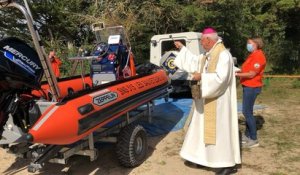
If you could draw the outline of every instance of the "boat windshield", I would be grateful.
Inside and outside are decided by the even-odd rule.
[[[95,34],[97,42],[99,43],[102,42],[107,43],[108,41],[109,36],[116,35],[120,35],[121,40],[124,45],[128,45],[129,42],[128,41],[126,37],[125,30],[126,29],[122,26],[104,27],[104,25],[101,27],[93,27],[93,30]]]

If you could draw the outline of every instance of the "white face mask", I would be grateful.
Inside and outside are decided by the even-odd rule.
[[[254,49],[253,45],[248,43],[247,45],[247,49],[249,52],[253,52],[254,50]]]

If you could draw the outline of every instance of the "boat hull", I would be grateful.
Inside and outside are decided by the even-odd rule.
[[[109,123],[129,111],[167,93],[167,89],[169,85],[168,78],[165,71],[160,70],[150,74],[137,76],[127,79],[106,84],[98,87],[64,99],[61,102],[51,106],[46,110],[35,124],[29,131],[27,137],[28,140],[34,143],[52,144],[59,145],[71,144],[85,137],[94,131]]]

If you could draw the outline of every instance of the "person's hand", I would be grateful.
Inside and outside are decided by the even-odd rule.
[[[234,65],[235,76],[239,77],[238,76],[238,73],[241,73],[241,69],[235,66]]]
[[[235,72],[235,76],[237,77],[241,76],[238,74],[241,73],[241,70],[236,70]]]
[[[239,77],[239,73],[241,73],[241,69],[235,66],[234,65],[234,70],[236,78],[237,77]]]
[[[50,63],[51,62],[53,61],[55,56],[55,52],[54,51],[50,51],[48,58],[50,59]]]
[[[193,73],[193,79],[192,80],[200,81],[201,79],[201,73],[195,73],[197,72]]]
[[[180,50],[184,45],[179,41],[174,41],[174,44],[176,48]]]

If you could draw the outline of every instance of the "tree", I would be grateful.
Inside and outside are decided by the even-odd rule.
[[[285,30],[283,39],[282,43],[279,47],[281,51],[281,55],[275,59],[274,67],[275,71],[280,72],[287,72],[289,73],[300,72],[300,28],[299,24],[300,18],[300,1],[298,0],[281,0],[276,3],[276,7],[278,8],[277,14],[280,21],[285,24]]]
[[[270,0],[266,1],[256,0],[220,0],[216,1],[190,0],[149,0],[145,1],[139,0],[124,0],[122,1],[116,0],[29,0],[31,9],[40,34],[44,40],[47,48],[53,48],[66,57],[67,55],[76,54],[76,46],[92,47],[94,38],[89,26],[96,22],[103,21],[108,25],[123,25],[127,30],[128,35],[131,41],[131,46],[139,63],[149,60],[149,44],[152,36],[158,34],[192,31],[200,31],[206,26],[213,26],[219,31],[224,40],[225,44],[238,59],[241,64],[248,54],[245,48],[247,38],[255,36],[259,36],[263,38],[265,45],[264,50],[267,56],[268,66],[278,72],[291,72],[300,71],[300,57],[299,42],[300,38],[299,15],[300,4],[299,0]],[[16,36],[26,40],[30,40],[30,36],[25,28],[26,24],[20,13],[12,12],[12,9],[0,10],[0,37],[7,36]]]

